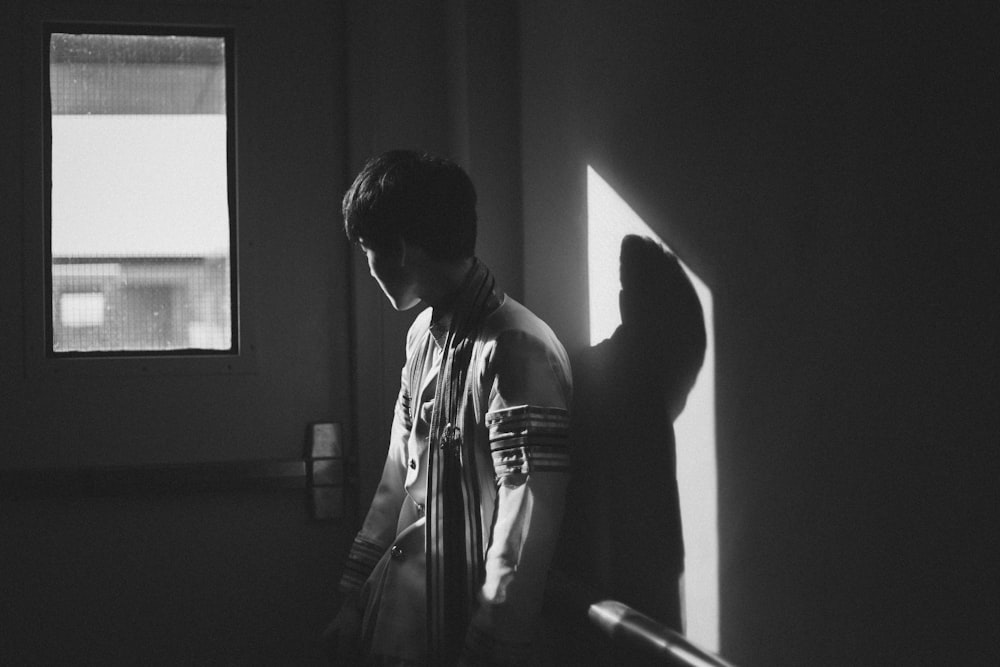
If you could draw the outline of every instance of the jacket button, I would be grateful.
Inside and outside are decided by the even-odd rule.
[[[402,548],[397,545],[393,545],[390,550],[390,554],[393,559],[398,560],[402,560],[404,557],[404,552]]]

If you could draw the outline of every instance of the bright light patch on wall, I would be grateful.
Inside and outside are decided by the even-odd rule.
[[[685,560],[684,607],[687,637],[708,650],[719,651],[718,545],[715,441],[714,336],[712,294],[706,285],[684,264],[703,306],[707,336],[707,346],[704,364],[683,412],[674,424],[677,444],[677,468],[686,556]],[[618,296],[620,290],[619,259],[621,239],[628,234],[647,236],[669,248],[597,172],[588,166],[587,174],[588,246],[588,278],[591,345],[596,344],[609,337],[620,323]]]

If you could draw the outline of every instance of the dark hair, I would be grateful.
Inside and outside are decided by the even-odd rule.
[[[406,150],[393,150],[370,159],[356,178],[344,197],[342,207],[346,235],[350,241],[356,243],[363,239],[370,248],[384,247],[395,236],[401,236],[406,242],[420,247],[432,257],[441,260],[456,260],[474,256],[477,229],[476,194],[470,178],[458,165],[446,159],[425,153]]]

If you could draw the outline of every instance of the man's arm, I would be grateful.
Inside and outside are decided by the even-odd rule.
[[[349,595],[358,593],[385,550],[391,543],[395,536],[400,510],[405,496],[406,448],[411,426],[409,412],[409,397],[405,379],[396,403],[389,448],[380,481],[361,529],[355,538],[338,588],[343,593]]]
[[[499,338],[493,360],[496,375],[487,416],[491,450],[497,483],[497,508],[485,564],[485,577],[467,639],[465,660],[473,664],[501,664],[521,662],[529,646],[541,606],[546,579],[562,517],[569,469],[568,433],[569,369],[562,347],[555,341],[543,341],[519,331]]]
[[[406,448],[412,426],[409,407],[409,390],[407,384],[407,374],[404,367],[399,395],[396,402],[389,446],[381,478],[362,528],[355,538],[348,556],[338,588],[343,597],[341,609],[323,634],[331,660],[352,662],[360,660],[360,636],[362,609],[359,595],[363,585],[395,536],[398,519],[404,498]]]

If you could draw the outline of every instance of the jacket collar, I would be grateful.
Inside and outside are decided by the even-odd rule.
[[[461,286],[442,304],[433,309],[430,327],[430,331],[438,347],[442,348],[446,344],[448,333],[453,327],[457,327],[455,335],[460,338],[468,333],[461,330],[466,328],[471,312],[477,305],[481,308],[485,305],[487,311],[492,311],[498,306],[501,300],[491,272],[487,266],[477,258],[473,258],[473,263],[463,280]],[[490,290],[484,298],[482,291]]]

